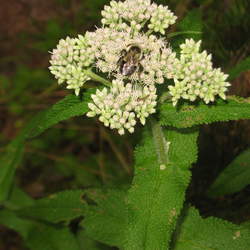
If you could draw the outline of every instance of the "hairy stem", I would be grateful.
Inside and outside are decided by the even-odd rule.
[[[169,162],[168,152],[169,150],[169,145],[170,143],[166,141],[166,140],[161,127],[159,123],[152,118],[151,117],[150,123],[151,121],[151,126],[152,130],[153,138],[158,158],[158,161],[160,165],[167,165]]]
[[[167,38],[171,38],[179,35],[190,34],[202,34],[202,32],[196,31],[182,31],[178,32],[173,32],[167,35]]]
[[[88,75],[91,79],[101,83],[108,87],[112,86],[111,85],[111,82],[100,76],[95,73],[89,69],[87,70],[85,70],[86,75]]]

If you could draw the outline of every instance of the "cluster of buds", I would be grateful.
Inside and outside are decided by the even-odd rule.
[[[171,25],[174,24],[177,18],[168,8],[167,6],[158,5],[153,3],[149,0],[127,0],[123,2],[110,1],[110,6],[105,6],[103,11],[101,13],[103,17],[102,23],[118,30],[122,30],[128,28],[132,28],[133,30],[140,31],[148,22],[147,29],[156,32],[160,32],[161,34],[165,34],[165,30]]]
[[[70,38],[68,36],[65,40],[61,39],[58,44],[56,49],[53,50],[50,62],[51,66],[49,68],[52,74],[54,74],[56,79],[57,79],[59,84],[66,83],[68,89],[74,89],[77,96],[81,88],[86,81],[90,80],[89,76],[85,73],[85,69],[89,68],[94,62],[93,47],[88,46],[86,38],[79,34],[78,38]]]
[[[84,37],[80,35],[76,38],[67,38],[59,41],[57,48],[52,51],[50,70],[58,80],[59,84],[66,83],[68,89],[74,89],[77,96],[86,81],[93,79],[111,86],[98,91],[92,97],[92,101],[89,105],[88,117],[98,116],[100,121],[106,126],[118,130],[119,134],[124,134],[127,129],[132,134],[138,119],[141,124],[145,124],[146,118],[155,111],[157,99],[156,89],[158,84],[167,83],[170,95],[174,106],[181,99],[192,101],[201,99],[208,103],[214,101],[217,95],[224,99],[226,90],[230,84],[226,80],[227,76],[221,70],[212,68],[211,56],[206,51],[200,52],[201,41],[187,40],[180,47],[180,56],[177,56],[163,36],[167,28],[176,21],[176,16],[165,6],[155,4],[148,0],[134,0],[116,1],[112,0],[109,6],[105,6],[102,12],[102,27],[93,32],[87,32]],[[101,72],[109,81],[98,76],[93,72]]]
[[[213,102],[218,94],[222,99],[226,99],[225,93],[227,89],[230,84],[226,80],[228,76],[219,69],[212,68],[211,55],[208,55],[206,51],[200,52],[200,47],[201,41],[196,42],[192,39],[187,39],[184,44],[180,45],[181,51],[178,67],[175,68],[174,77],[173,77],[175,84],[174,86],[169,86],[169,90],[172,97],[173,104],[176,105],[179,99],[183,98],[187,100],[194,101],[198,99],[203,99],[205,103]]]
[[[117,129],[119,134],[123,135],[127,129],[130,133],[134,133],[134,127],[137,122],[137,118],[144,125],[147,117],[151,114],[155,112],[156,101],[157,97],[156,92],[156,88],[153,86],[145,86],[142,88],[136,86],[129,83],[125,85],[123,81],[119,80],[113,80],[111,89],[104,88],[101,90],[97,90],[96,94],[91,95],[93,102],[88,105],[90,110],[86,115],[90,117],[99,116],[99,120],[104,123],[104,125],[113,129]]]

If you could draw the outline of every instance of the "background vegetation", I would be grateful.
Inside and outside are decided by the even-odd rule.
[[[0,69],[0,152],[4,153],[7,143],[13,139],[24,125],[39,111],[43,110],[69,94],[70,91],[58,86],[52,75],[48,72],[49,53],[56,45],[59,39],[85,32],[87,30],[94,30],[100,19],[99,12],[109,0],[47,0],[41,1],[19,0],[10,0],[1,3],[0,12]],[[25,149],[25,157],[17,171],[15,182],[18,188],[10,206],[15,206],[15,199],[22,199],[23,203],[29,202],[29,198],[20,191],[20,189],[33,198],[40,198],[61,190],[104,186],[112,187],[123,184],[125,188],[130,182],[133,170],[133,149],[141,135],[139,127],[133,136],[127,135],[121,137],[114,132],[107,129],[96,120],[80,116],[61,123],[48,130],[39,137],[27,142]],[[207,193],[207,188],[224,168],[238,155],[250,146],[250,125],[249,121],[234,122],[222,123],[203,126],[199,139],[199,158],[192,170],[193,175],[192,182],[187,193],[187,201],[199,209],[202,216],[206,217],[212,215],[238,223],[250,220],[250,185],[245,185],[237,193],[219,194],[214,198]],[[228,73],[232,67],[242,62],[249,66],[250,42],[250,2],[246,0],[173,0],[163,1],[154,2],[168,4],[180,20],[191,11],[198,8],[201,10],[203,23],[203,47],[213,54],[214,65],[221,67]],[[238,77],[233,80],[229,93],[244,97],[250,97],[250,71],[239,74],[244,64],[241,68],[231,73]],[[20,235],[4,226],[0,226],[0,249],[27,249]],[[250,168],[250,153],[248,152],[243,161]],[[72,232],[78,225],[78,221],[74,219],[71,223]]]

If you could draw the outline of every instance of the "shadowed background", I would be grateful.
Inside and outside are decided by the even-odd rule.
[[[6,144],[17,135],[20,130],[34,114],[50,106],[72,92],[58,85],[54,78],[48,71],[50,52],[54,48],[60,39],[69,36],[73,37],[88,30],[94,30],[96,26],[100,25],[100,12],[108,0],[9,0],[1,2],[0,11],[0,135],[0,152],[4,151]],[[17,185],[34,198],[39,198],[54,192],[67,189],[104,186],[128,185],[131,179],[133,168],[133,149],[140,138],[140,130],[139,126],[133,135],[120,136],[115,132],[106,128],[95,119],[91,119],[84,116],[72,119],[55,126],[47,131],[41,136],[27,143],[25,157],[18,169],[15,181]],[[236,222],[250,220],[250,186],[235,194],[215,199],[206,198],[205,193],[208,186],[221,171],[232,159],[249,146],[250,142],[250,125],[248,120],[238,122],[220,123],[202,127],[199,141],[200,151],[198,163],[193,167],[193,179],[187,194],[188,201],[200,209],[202,215],[206,216],[213,215]],[[168,5],[181,20],[191,10],[197,8],[201,10],[204,23],[203,48],[213,55],[214,65],[226,71],[248,56],[250,52],[250,2],[246,0],[170,0],[168,1],[154,1]],[[21,238],[13,231],[0,226],[0,250],[14,249],[23,249]],[[245,72],[232,82],[229,94],[235,94],[244,97],[250,96],[250,72]]]

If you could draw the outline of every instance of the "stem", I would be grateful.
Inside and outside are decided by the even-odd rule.
[[[87,70],[85,70],[86,75],[88,75],[91,79],[101,83],[108,87],[110,87],[112,85],[111,82],[100,76],[96,74],[92,71],[89,69]]]
[[[174,32],[167,35],[167,38],[171,38],[179,35],[188,34],[202,34],[202,32],[196,31],[182,31],[178,32]]]
[[[160,165],[165,165],[165,166],[169,163],[169,159],[168,155],[169,147],[170,142],[167,142],[164,135],[161,127],[159,123],[152,118],[151,117],[150,123],[151,121],[151,125],[153,137],[154,142],[158,158],[158,161]]]

